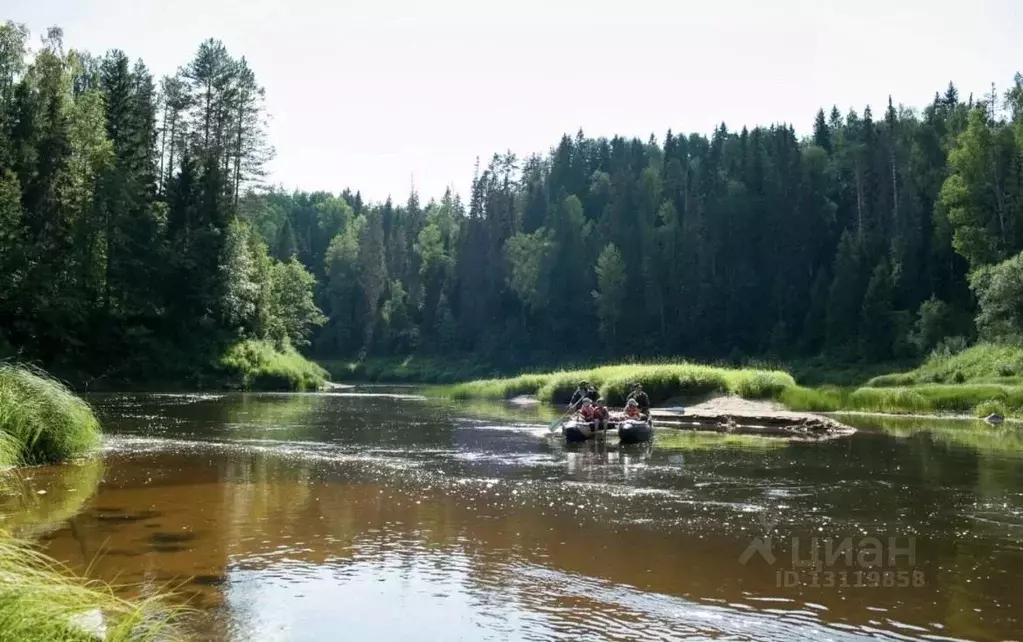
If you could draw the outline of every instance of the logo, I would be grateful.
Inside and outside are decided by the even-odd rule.
[[[916,537],[825,537],[819,536],[778,538],[775,532],[781,518],[773,508],[762,513],[758,518],[764,534],[752,540],[739,557],[740,564],[745,565],[758,558],[772,566],[779,566],[775,573],[777,586],[791,587],[805,584],[814,587],[919,587],[924,585],[924,573],[916,568]]]

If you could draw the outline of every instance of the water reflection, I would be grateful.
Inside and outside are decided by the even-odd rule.
[[[444,631],[444,639],[676,639],[683,636],[770,639],[938,636],[987,640],[1012,638],[1021,628],[1023,469],[1019,459],[989,456],[960,443],[867,430],[849,439],[818,444],[767,443],[677,435],[643,448],[588,444],[568,449],[549,436],[535,409],[478,408],[463,414],[452,404],[380,396],[322,395],[230,395],[218,398],[103,397],[95,400],[106,421],[121,433],[107,443],[104,480],[93,500],[49,541],[50,553],[81,567],[95,561],[92,572],[111,580],[156,584],[178,578],[194,578],[184,590],[206,609],[195,634],[209,639],[270,640],[369,639],[431,639],[430,631]],[[927,580],[919,587],[779,585],[778,572],[805,558],[809,540],[915,538],[913,569]],[[758,556],[739,561],[752,542],[770,536],[774,565]]]

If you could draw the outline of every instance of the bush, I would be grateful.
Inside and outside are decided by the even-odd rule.
[[[59,462],[82,456],[99,445],[101,433],[99,423],[90,407],[65,386],[42,372],[11,364],[0,364],[0,467],[21,464],[38,464]]]
[[[1003,400],[988,400],[977,405],[974,409],[974,414],[976,417],[983,418],[995,413],[1002,415],[1003,417],[1009,414],[1009,410]]]
[[[266,342],[250,340],[238,343],[231,347],[220,360],[221,367],[225,370],[228,377],[236,386],[246,390],[306,391],[320,389],[326,382],[329,375],[322,367],[308,360],[288,345],[283,351]]]
[[[981,337],[987,340],[1019,343],[1023,335],[1023,252],[996,265],[977,271],[971,279],[971,288],[977,296],[979,312],[976,318],[976,325]]]
[[[963,352],[969,348],[969,342],[965,337],[959,336],[952,336],[941,340],[931,352],[930,359],[937,360],[948,359]]]

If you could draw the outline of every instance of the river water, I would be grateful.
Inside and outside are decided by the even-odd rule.
[[[198,611],[186,624],[194,640],[672,640],[1021,639],[1023,635],[1023,444],[1015,429],[961,424],[853,419],[862,429],[851,437],[820,444],[793,444],[762,439],[659,433],[652,446],[567,448],[545,434],[551,409],[430,401],[411,389],[365,388],[335,395],[107,395],[90,397],[108,432],[101,458],[82,464],[22,471],[23,502],[6,516],[28,535],[42,538],[50,554],[97,577],[134,586],[133,591],[171,586]]]

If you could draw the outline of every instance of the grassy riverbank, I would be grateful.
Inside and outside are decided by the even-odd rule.
[[[24,642],[73,642],[100,639],[109,641],[175,639],[168,628],[178,611],[166,607],[159,597],[130,602],[117,597],[110,586],[77,577],[53,560],[36,550],[31,543],[13,537],[12,530],[39,533],[36,522],[43,522],[20,495],[24,492],[14,466],[63,462],[87,454],[100,443],[100,425],[89,406],[60,383],[41,372],[11,364],[0,365],[0,507],[20,509],[0,524],[0,639]],[[65,518],[81,505],[86,488],[61,502],[59,512]],[[81,483],[98,482],[99,466],[87,466]]]
[[[995,412],[1008,416],[1023,417],[1023,349],[979,346],[954,356],[935,357],[910,373],[877,377],[864,386],[824,386],[813,388],[798,385],[793,377],[783,370],[720,367],[687,363],[638,365],[627,364],[478,380],[433,388],[433,394],[459,399],[500,399],[533,394],[544,402],[565,403],[580,380],[587,380],[597,386],[601,395],[611,404],[622,404],[630,381],[641,381],[654,404],[679,396],[692,398],[715,393],[730,394],[749,399],[774,399],[791,410],[815,412],[850,411],[903,414],[952,414],[982,417]],[[1006,375],[1019,362],[1021,379]],[[894,382],[908,382],[900,385],[886,385]],[[950,373],[963,372],[962,377]]]
[[[611,404],[623,404],[632,381],[641,381],[653,404],[678,396],[692,397],[721,391],[752,399],[773,398],[786,388],[796,386],[795,380],[786,372],[769,370],[733,369],[686,363],[658,365],[644,365],[628,364],[604,366],[585,370],[570,370],[539,374],[527,374],[505,379],[478,380],[434,389],[436,393],[458,399],[485,398],[509,398],[520,395],[534,395],[544,402],[563,403],[568,401],[580,380],[587,380],[598,388],[600,394]]]
[[[979,344],[957,353],[936,352],[917,368],[905,372],[888,374],[874,377],[867,382],[868,386],[877,387],[910,386],[924,384],[988,384],[1023,385],[1023,346],[986,344]]]
[[[902,414],[951,414],[983,417],[995,412],[1008,416],[1023,416],[1023,386],[989,384],[933,384],[895,387],[863,387],[854,389],[830,387],[815,389],[796,387],[784,389],[777,398],[786,406],[793,410],[820,412],[851,411]]]

